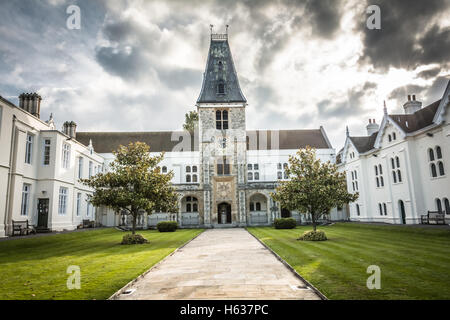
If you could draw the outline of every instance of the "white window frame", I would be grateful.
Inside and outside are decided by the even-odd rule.
[[[28,133],[27,132],[26,140],[25,159],[25,163],[28,164],[32,164],[32,160],[33,148],[34,137],[32,134]]]
[[[78,192],[80,193],[77,193],[77,203],[76,212],[76,216],[80,216],[81,210],[81,205],[82,193]]]
[[[68,193],[68,189],[67,187],[63,187],[61,186],[59,190],[58,212],[59,215],[66,215],[67,213],[67,205]]]
[[[24,183],[23,185],[22,192],[21,212],[21,216],[28,216],[30,199],[31,189],[31,184]]]
[[[49,138],[44,138],[43,143],[43,152],[42,165],[45,166],[49,166],[51,162],[51,139]],[[46,154],[48,150],[48,163],[46,163]],[[48,144],[46,143],[49,142]]]
[[[93,162],[91,161],[89,161],[89,172],[88,176],[90,179],[93,175]]]
[[[70,160],[70,154],[71,148],[70,144],[66,143],[63,143],[62,150],[62,168],[66,168],[65,169],[69,168]]]
[[[78,179],[82,179],[83,177],[84,158],[81,155],[78,159]]]

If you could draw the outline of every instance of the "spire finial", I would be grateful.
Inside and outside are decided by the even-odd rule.
[[[387,111],[386,102],[384,99],[384,105],[383,109],[384,115],[387,115]]]
[[[229,26],[227,23],[226,28],[226,34],[228,34],[228,30]]]
[[[212,36],[213,30],[213,26],[214,28],[213,24],[210,24],[210,32]]]
[[[346,127],[346,135],[348,138],[349,134],[349,129],[347,125]]]

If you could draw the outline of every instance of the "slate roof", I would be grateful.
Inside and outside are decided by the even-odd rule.
[[[126,145],[130,143],[139,141],[147,143],[150,147],[152,152],[169,152],[174,151],[174,147],[184,140],[180,137],[187,138],[186,133],[182,131],[165,131],[161,132],[77,132],[76,140],[85,145],[89,144],[91,138],[94,149],[97,153],[110,153],[121,145]],[[332,148],[321,129],[315,129],[311,130],[265,130],[247,131],[247,135],[251,141],[256,137],[256,142],[249,142],[249,150],[286,149],[299,149],[308,145],[318,149],[325,149]],[[190,141],[192,145],[187,144],[187,148],[178,151],[198,151],[198,136]],[[271,140],[272,134],[279,137],[279,148]],[[175,141],[171,141],[173,136]],[[267,138],[267,143],[263,142]]]
[[[372,149],[374,145],[378,132],[378,131],[369,136],[359,136],[349,137],[356,149],[357,149],[358,153],[363,153],[368,151]]]
[[[433,123],[433,119],[439,106],[441,100],[439,100],[419,110],[412,114],[390,114],[390,118],[400,126],[406,133],[410,133],[424,128],[432,124]]]
[[[203,79],[202,88],[197,103],[209,103],[232,102],[247,102],[241,90],[228,41],[228,35],[224,34],[216,35],[212,34],[205,72],[203,75]],[[223,83],[225,89],[223,94],[218,94],[218,87],[219,83]]]

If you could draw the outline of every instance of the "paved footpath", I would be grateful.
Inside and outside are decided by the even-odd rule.
[[[314,291],[308,288],[302,280],[298,278],[268,250],[243,228],[234,228],[232,229],[213,229],[205,231],[192,241],[162,262],[128,288],[132,293],[119,295],[116,299],[149,299],[153,300],[168,299],[248,299],[252,300],[263,299],[321,299]]]

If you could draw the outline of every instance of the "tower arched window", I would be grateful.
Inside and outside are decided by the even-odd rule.
[[[431,176],[433,177],[437,177],[437,172],[435,163],[431,163],[430,167],[431,169]]]
[[[360,216],[360,209],[359,204],[356,204],[357,217],[358,216]]]
[[[437,159],[441,159],[442,157],[442,152],[440,146],[437,146],[436,149],[436,153]]]
[[[433,149],[429,148],[428,151],[429,157],[429,161],[433,161],[435,160],[434,153]]]
[[[398,156],[396,156],[394,161],[394,158],[391,158],[392,175],[393,179],[393,183],[402,182],[402,174],[400,168],[400,161]]]
[[[391,142],[392,140],[392,138],[390,134],[388,136],[388,141]]]
[[[387,208],[386,203],[383,203],[384,215],[387,215]]]

